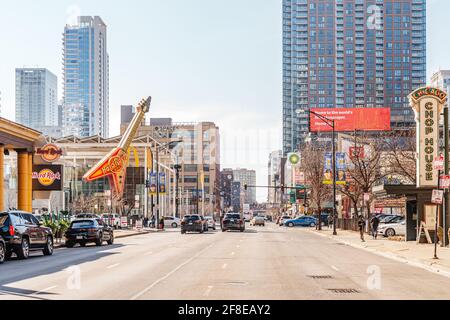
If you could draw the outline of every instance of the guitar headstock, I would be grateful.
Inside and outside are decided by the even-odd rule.
[[[142,99],[139,103],[137,107],[137,110],[141,110],[145,113],[149,112],[150,107],[152,98],[150,95],[147,99]]]

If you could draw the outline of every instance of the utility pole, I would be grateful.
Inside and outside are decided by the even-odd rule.
[[[174,167],[176,171],[176,179],[175,183],[176,183],[175,187],[176,191],[175,199],[175,216],[178,218],[180,218],[179,207],[179,200],[180,202],[179,195],[179,180],[181,165],[177,164]]]
[[[445,150],[444,155],[444,164],[445,175],[450,175],[449,160],[449,119],[449,112],[448,101],[444,108],[444,146]],[[450,194],[447,188],[445,194],[445,208],[443,216],[443,230],[444,228],[443,237],[444,241],[442,242],[444,247],[449,245],[449,241],[447,232],[450,226]]]

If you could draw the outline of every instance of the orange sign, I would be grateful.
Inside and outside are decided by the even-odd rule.
[[[390,116],[390,108],[334,108],[332,109],[312,109],[310,110],[328,119],[335,121],[335,131],[340,132],[351,132],[356,130],[361,131],[391,131]],[[311,112],[310,115],[310,132],[332,132],[332,127],[319,117]]]
[[[43,147],[37,149],[36,154],[40,155],[43,160],[47,162],[53,162],[58,161],[62,154],[62,149],[57,146],[54,144],[48,144]]]
[[[117,148],[106,156],[101,162],[85,175],[84,179],[88,182],[91,182],[101,178],[108,177],[110,181],[112,187],[114,191],[118,194],[122,194],[124,189],[126,172],[126,168],[128,161],[128,157],[126,152],[119,148]]]

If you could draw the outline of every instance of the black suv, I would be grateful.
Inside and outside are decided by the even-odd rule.
[[[114,232],[112,227],[108,225],[101,219],[78,219],[73,221],[68,229],[65,234],[66,242],[66,246],[69,248],[73,248],[77,242],[83,247],[88,243],[94,243],[98,246],[101,246],[105,240],[111,246],[114,242]]]
[[[241,214],[237,213],[229,213],[225,215],[225,216],[222,223],[222,231],[224,232],[230,230],[234,230],[242,232],[246,231],[245,230],[245,221]]]
[[[185,234],[187,232],[195,232],[204,233],[204,222],[199,215],[185,215],[181,223],[181,234]]]
[[[30,251],[42,250],[45,256],[53,255],[53,235],[51,229],[46,227],[43,227],[37,218],[30,213],[19,211],[11,211],[9,212],[0,213],[0,236],[4,239],[5,245],[5,258],[10,258],[13,252],[17,255],[19,259],[28,259]]]

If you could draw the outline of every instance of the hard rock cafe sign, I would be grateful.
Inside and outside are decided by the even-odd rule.
[[[440,89],[428,87],[416,89],[409,97],[411,106],[414,110],[416,115],[417,129],[417,188],[437,187],[438,183],[438,171],[434,170],[433,164],[434,160],[439,154],[439,125],[440,115],[444,105],[447,100],[447,94]]]
[[[62,149],[56,145],[54,144],[47,144],[41,148],[37,148],[36,153],[38,155],[40,155],[43,160],[50,163],[55,162],[62,156]]]

